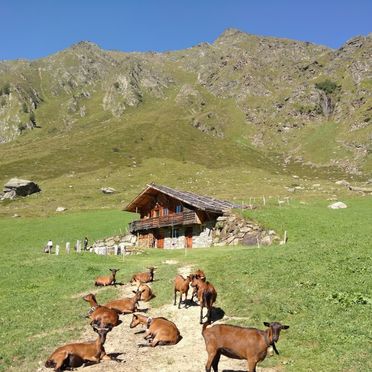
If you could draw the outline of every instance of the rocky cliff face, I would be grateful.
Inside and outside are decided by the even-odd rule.
[[[204,43],[185,50],[163,53],[126,53],[103,50],[93,43],[82,42],[56,54],[36,61],[9,61],[0,63],[0,143],[8,142],[34,129],[49,136],[89,122],[108,122],[125,119],[126,113],[138,109],[143,103],[152,101],[182,108],[190,125],[202,132],[221,139],[234,135],[245,139],[247,145],[267,151],[281,152],[283,159],[295,158],[301,159],[308,150],[304,142],[306,131],[314,125],[330,122],[340,126],[332,140],[348,154],[344,158],[328,156],[326,162],[355,172],[371,151],[372,61],[372,35],[355,37],[336,50],[304,42],[251,35],[229,28],[212,44]],[[241,128],[231,129],[231,116],[236,114],[244,118]],[[229,104],[230,110],[221,109]]]

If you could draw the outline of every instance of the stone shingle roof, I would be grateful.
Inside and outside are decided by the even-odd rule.
[[[227,201],[215,199],[215,198],[200,195],[189,192],[177,190],[163,185],[158,185],[151,183],[130,203],[126,206],[124,210],[128,211],[135,212],[137,207],[141,205],[148,195],[154,195],[154,193],[159,192],[179,200],[184,204],[206,212],[219,213],[234,208],[238,208],[239,206]]]

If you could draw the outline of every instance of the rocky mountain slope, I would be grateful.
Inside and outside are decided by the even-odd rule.
[[[204,43],[188,49],[163,53],[129,53],[103,50],[93,43],[82,42],[48,57],[32,61],[0,61],[0,149],[7,159],[3,177],[13,174],[20,161],[16,148],[24,146],[34,154],[40,163],[48,156],[53,159],[53,154],[40,153],[36,156],[35,148],[52,146],[66,152],[72,148],[71,137],[80,136],[80,146],[96,146],[95,154],[90,155],[76,152],[76,157],[85,158],[90,164],[104,157],[97,148],[101,140],[114,152],[122,154],[122,166],[130,166],[154,157],[183,161],[192,161],[214,167],[230,165],[238,166],[247,161],[259,165],[283,169],[294,164],[311,169],[330,168],[358,176],[369,174],[372,169],[372,97],[372,35],[354,37],[337,50],[304,42],[246,34],[234,29],[228,29],[212,44]],[[211,156],[215,148],[220,153]]]

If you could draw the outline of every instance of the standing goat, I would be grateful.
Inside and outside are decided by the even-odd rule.
[[[191,282],[191,286],[197,289],[197,295],[200,307],[201,307],[200,312],[200,324],[204,323],[203,322],[203,307],[207,307],[208,311],[205,317],[207,317],[207,322],[211,322],[211,314],[213,305],[217,297],[217,293],[215,288],[210,282],[201,280],[201,279],[194,276]]]
[[[49,368],[53,368],[58,372],[66,369],[70,369],[78,367],[88,362],[99,363],[103,359],[111,359],[107,356],[103,345],[106,340],[106,336],[110,329],[98,329],[100,330],[94,329],[99,335],[96,341],[80,343],[74,343],[65,345],[58,348],[53,352],[45,363],[45,367]]]
[[[132,320],[130,324],[130,328],[133,328],[140,324],[147,326],[146,332],[144,338],[150,341],[148,345],[138,345],[141,346],[149,346],[154,347],[158,345],[173,345],[178,343],[182,338],[178,329],[176,325],[172,322],[162,317],[158,317],[154,318],[148,317],[138,314],[133,314]]]
[[[118,269],[108,269],[111,271],[111,275],[107,276],[101,276],[96,278],[95,282],[95,286],[101,286],[116,285],[116,277],[115,279],[116,273],[120,270]]]
[[[120,314],[127,314],[132,313],[138,310],[137,305],[141,297],[142,291],[138,290],[132,292],[136,295],[130,298],[125,298],[111,301],[104,305],[106,307],[110,309],[112,309],[116,311]]]
[[[92,318],[91,326],[101,329],[102,328],[108,328],[110,331],[114,327],[122,323],[119,319],[119,316],[117,311],[108,308],[104,306],[98,305],[95,297],[93,294],[89,294],[83,297],[84,300],[90,303],[91,307],[89,311],[87,317]]]
[[[189,285],[191,281],[191,277],[187,275],[186,279],[181,275],[177,275],[174,280],[174,305],[176,305],[176,300],[177,292],[180,292],[180,296],[179,300],[178,307],[180,310],[182,299],[182,295],[185,294],[185,297],[184,301],[185,305],[186,308],[187,297],[189,289]]]
[[[133,284],[137,282],[145,283],[152,282],[154,278],[154,272],[156,268],[157,267],[148,267],[149,271],[147,272],[138,273],[133,275],[130,281],[132,285]]]
[[[210,372],[212,367],[215,372],[217,372],[220,356],[224,355],[230,358],[247,360],[248,372],[256,372],[256,364],[264,360],[267,354],[267,350],[271,345],[277,354],[279,354],[275,345],[279,338],[281,329],[287,329],[290,327],[277,322],[272,323],[264,322],[265,326],[269,328],[264,331],[254,328],[246,328],[223,324],[217,324],[208,327],[208,322],[203,325],[202,334],[205,341],[206,349],[208,354],[208,358],[205,369],[206,372]]]
[[[190,277],[193,278],[200,279],[205,282],[206,280],[206,276],[204,272],[200,269],[199,269],[194,272],[195,273],[190,274]],[[192,299],[197,298],[197,289],[195,286],[193,289],[191,300],[194,300]]]

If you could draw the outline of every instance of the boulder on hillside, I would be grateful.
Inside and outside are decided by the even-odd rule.
[[[104,194],[112,194],[116,192],[117,191],[113,188],[111,187],[102,187],[101,190]]]
[[[42,191],[41,190],[38,185],[34,182],[33,181],[16,178],[11,178],[4,186],[2,199],[13,199],[17,196],[27,196],[34,193],[38,192]]]
[[[342,209],[347,208],[347,205],[345,203],[341,202],[337,202],[335,203],[331,204],[327,207],[329,208],[332,209]]]

